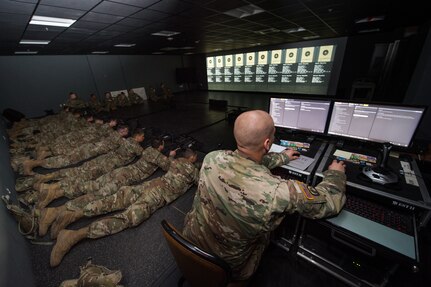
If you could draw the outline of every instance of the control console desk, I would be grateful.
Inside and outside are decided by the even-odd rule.
[[[298,255],[318,266],[353,286],[384,286],[387,282],[389,276],[402,264],[416,267],[420,265],[419,238],[420,229],[425,226],[430,217],[431,200],[417,165],[415,161],[407,157],[388,157],[388,167],[398,176],[398,182],[384,185],[373,182],[362,173],[363,165],[377,165],[362,160],[364,155],[370,156],[366,159],[372,162],[377,155],[375,150],[360,149],[356,146],[338,146],[334,143],[330,143],[316,171],[312,184],[316,185],[323,179],[323,173],[334,159],[341,159],[339,155],[354,153],[353,160],[346,162],[346,171],[347,179],[346,194],[347,200],[345,206],[338,216],[327,219],[315,221],[305,220],[302,225],[299,241]]]

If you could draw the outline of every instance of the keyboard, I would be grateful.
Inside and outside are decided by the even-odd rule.
[[[403,214],[373,202],[357,197],[348,194],[344,209],[350,212],[375,222],[386,226],[390,228],[409,235],[414,235],[413,220],[411,216]]]

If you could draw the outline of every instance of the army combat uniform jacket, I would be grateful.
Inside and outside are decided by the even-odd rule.
[[[183,235],[202,248],[224,259],[232,267],[234,279],[241,280],[249,278],[256,269],[268,240],[269,233],[280,224],[285,214],[297,211],[303,216],[311,218],[320,218],[339,213],[345,201],[345,176],[342,172],[330,170],[325,172],[323,182],[314,188],[293,180],[285,180],[271,174],[269,169],[288,163],[289,159],[286,154],[270,153],[263,158],[262,165],[240,155],[237,151],[216,151],[210,153],[205,157],[200,173],[200,179],[192,210],[186,215]]]

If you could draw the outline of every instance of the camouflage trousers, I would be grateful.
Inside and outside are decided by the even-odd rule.
[[[88,143],[81,146],[78,152],[73,150],[69,151],[69,154],[62,155],[50,157],[45,159],[41,167],[48,168],[61,168],[69,166],[91,158],[100,154],[99,150],[96,144],[92,143]]]
[[[102,197],[110,195],[117,191],[120,187],[132,185],[144,180],[154,173],[155,168],[149,170],[137,169],[134,165],[130,165],[115,169],[99,177],[95,180],[86,180],[78,179],[74,182],[70,182],[61,186],[66,197],[71,198],[75,198],[84,194],[92,194],[102,196]]]
[[[153,180],[142,185],[136,186],[127,186],[123,187],[116,193],[107,197],[88,203],[83,209],[85,216],[89,217],[109,213],[107,212],[125,210],[121,212],[101,219],[94,222],[89,225],[89,231],[87,235],[88,238],[98,238],[117,233],[125,229],[138,225],[150,217],[152,213],[166,204],[163,198],[161,188],[163,188],[163,184],[159,184]]]

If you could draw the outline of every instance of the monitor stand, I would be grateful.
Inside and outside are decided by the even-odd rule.
[[[396,173],[395,173],[387,167],[387,162],[389,158],[389,153],[392,147],[392,145],[388,143],[384,143],[382,151],[382,159],[379,166],[373,167],[365,166],[361,172],[373,182],[384,185],[398,182],[398,177]]]

